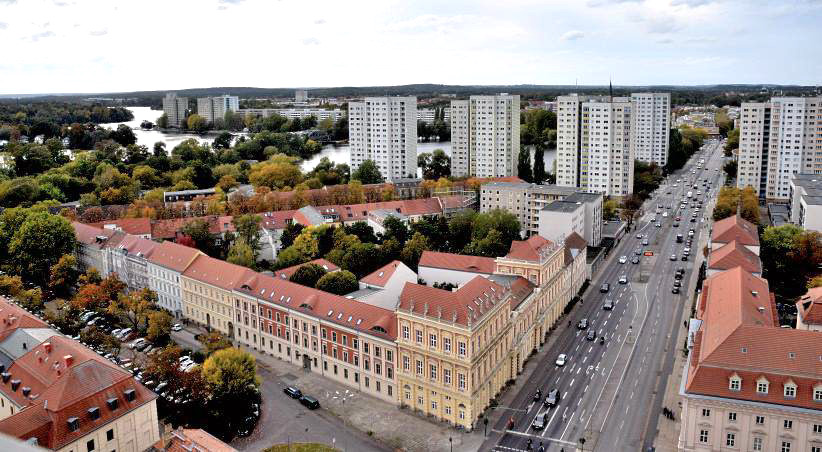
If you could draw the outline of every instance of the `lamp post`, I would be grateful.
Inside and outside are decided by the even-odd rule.
[[[487,431],[488,419],[486,416],[483,420],[484,428],[484,436],[487,437]]]
[[[581,448],[582,452],[584,452],[584,445],[586,441],[584,437],[582,438],[580,438],[579,441],[581,445]]]
[[[451,437],[449,437],[449,441],[450,451],[453,452],[453,438]]]

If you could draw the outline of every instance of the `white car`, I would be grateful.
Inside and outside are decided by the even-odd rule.
[[[134,349],[141,344],[147,341],[146,340],[145,338],[139,338],[129,344],[129,347],[130,349]]]
[[[567,361],[567,358],[566,354],[560,354],[557,358],[555,364],[560,367],[561,367],[565,365]]]
[[[172,331],[178,332],[182,330],[182,326],[179,324],[174,324],[171,328]]]
[[[663,217],[667,217],[668,216],[668,212],[666,211],[667,212],[663,212],[662,215]]]
[[[624,255],[619,258],[619,263],[621,264],[625,264],[627,261],[627,256],[624,256]]]
[[[628,280],[626,275],[624,275],[620,277],[618,281],[620,285],[621,284],[627,284]]]

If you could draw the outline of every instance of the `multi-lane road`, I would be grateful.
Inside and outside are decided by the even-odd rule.
[[[643,206],[643,213],[633,229],[612,250],[584,296],[582,304],[574,308],[567,320],[569,327],[557,328],[545,359],[522,387],[510,405],[496,408],[505,411],[481,450],[506,451],[529,450],[572,451],[585,443],[583,449],[597,451],[644,451],[652,442],[664,392],[678,346],[675,342],[682,309],[689,308],[698,269],[694,268],[695,254],[701,253],[700,238],[706,231],[711,204],[719,187],[722,157],[721,142],[710,142],[692,157],[683,169],[669,176],[665,182]],[[553,388],[559,391],[560,399],[556,406],[547,407],[541,402]],[[690,229],[694,230],[691,254],[687,261],[681,260]],[[685,270],[680,294],[672,294],[677,269]],[[539,430],[532,427],[537,416],[544,417],[547,425]],[[567,363],[560,367],[554,362],[559,354],[567,354]],[[584,330],[575,327],[581,319],[588,319],[589,327]],[[604,310],[606,299],[614,302],[613,310]],[[597,332],[595,341],[586,337],[589,330]],[[540,402],[533,401],[539,388],[542,398]],[[603,283],[611,284],[607,292],[600,291]],[[677,243],[676,234],[683,234],[683,243]],[[691,206],[702,200],[702,209]],[[618,282],[623,275],[627,278],[625,285]],[[640,252],[638,265],[631,262]],[[620,256],[625,256],[628,262],[620,263]],[[689,221],[696,211],[695,222]],[[711,183],[709,187],[704,184],[706,178]],[[698,168],[701,158],[706,162]]]

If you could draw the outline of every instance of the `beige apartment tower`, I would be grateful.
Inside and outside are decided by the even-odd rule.
[[[451,101],[452,155],[451,171],[453,176],[500,177],[516,176],[517,162],[520,145],[520,96],[503,93],[498,95],[480,95],[472,96],[467,100]]]
[[[349,102],[349,141],[351,152],[351,172],[356,171],[365,160],[374,161],[384,179],[388,182],[410,177],[416,177],[417,171],[417,99],[413,97],[369,97],[360,102]]]
[[[168,93],[163,99],[163,110],[168,119],[168,126],[171,127],[179,128],[185,119],[188,106],[188,98],[184,97],[177,97],[175,93]]]

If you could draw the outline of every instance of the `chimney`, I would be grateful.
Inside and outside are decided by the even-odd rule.
[[[43,344],[45,352],[48,353],[50,353],[52,349],[52,344],[49,342],[44,342]]]
[[[17,379],[13,380],[11,380],[11,388],[13,392],[17,390],[21,383],[21,380]]]
[[[5,383],[7,383],[11,377],[11,374],[8,372],[2,372],[4,373],[0,374],[0,378],[2,378],[2,382]]]
[[[73,356],[69,354],[70,355],[65,355],[64,358],[66,368],[70,367],[73,363]]]
[[[23,387],[22,390],[22,394],[27,397],[30,393],[31,392],[31,388],[29,387]]]
[[[759,306],[758,309],[758,310],[760,313],[764,313],[765,312],[765,308],[763,306]]]

